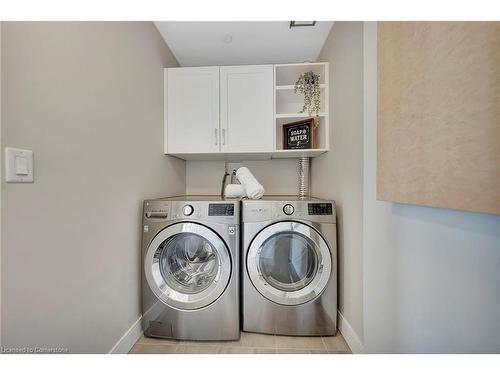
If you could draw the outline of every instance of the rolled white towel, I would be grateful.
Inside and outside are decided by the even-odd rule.
[[[225,197],[230,198],[242,198],[246,196],[245,190],[242,184],[228,184],[225,188]]]
[[[240,167],[236,172],[236,176],[238,180],[243,186],[245,190],[246,196],[251,199],[259,199],[263,196],[265,191],[263,187],[255,178],[248,168],[244,167]]]

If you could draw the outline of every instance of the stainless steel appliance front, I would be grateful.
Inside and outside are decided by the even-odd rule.
[[[336,250],[336,226],[334,202],[317,200],[301,201],[288,197],[271,198],[261,201],[243,201],[242,215],[243,261],[243,331],[288,335],[335,335],[337,328],[337,273]]]
[[[216,197],[178,197],[144,202],[143,231],[143,273],[142,280],[143,302],[143,328],[146,336],[192,340],[238,340],[240,327],[239,315],[239,201],[221,201]]]

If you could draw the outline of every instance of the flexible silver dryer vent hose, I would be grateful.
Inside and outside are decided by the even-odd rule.
[[[310,194],[309,188],[310,176],[310,157],[301,157],[298,164],[299,168],[299,199],[304,199],[309,198]]]

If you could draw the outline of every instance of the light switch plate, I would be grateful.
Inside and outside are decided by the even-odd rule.
[[[5,150],[5,182],[15,182],[26,183],[33,182],[33,151],[21,149],[6,147]]]

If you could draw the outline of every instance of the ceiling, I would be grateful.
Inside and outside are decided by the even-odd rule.
[[[233,65],[279,63],[290,63],[316,60],[333,24],[329,21],[318,21],[313,27],[303,27],[289,28],[289,21],[258,21],[222,22],[163,21],[154,23],[181,66],[226,65]]]

